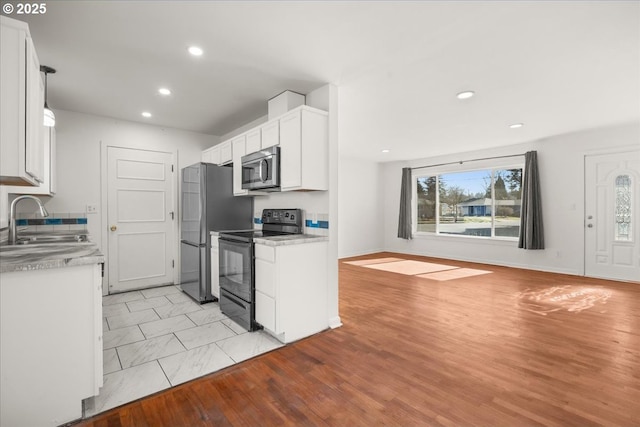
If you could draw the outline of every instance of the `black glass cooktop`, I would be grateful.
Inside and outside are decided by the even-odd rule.
[[[254,238],[283,235],[292,233],[277,232],[273,231],[254,230],[252,231],[236,231],[220,232],[219,235],[220,238],[232,240],[237,240],[245,242],[252,242]]]

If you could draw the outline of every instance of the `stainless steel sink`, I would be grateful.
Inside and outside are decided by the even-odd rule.
[[[19,235],[16,244],[19,245],[39,244],[54,243],[63,243],[84,242],[88,242],[88,235],[85,233],[77,233],[75,234],[41,234],[23,235]]]

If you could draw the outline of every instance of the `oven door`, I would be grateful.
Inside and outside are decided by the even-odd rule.
[[[252,302],[253,296],[253,283],[254,279],[253,260],[253,243],[232,241],[224,239],[222,234],[219,239],[219,273],[220,281],[219,285],[221,290],[223,289],[241,299],[247,302]]]

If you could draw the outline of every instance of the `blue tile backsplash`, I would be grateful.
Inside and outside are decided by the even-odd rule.
[[[50,218],[45,218],[19,219],[16,220],[16,226],[24,226],[47,225],[87,225],[87,218]]]
[[[329,227],[329,222],[320,220],[314,223],[312,220],[307,219],[305,222],[305,226],[309,228],[315,228],[328,229]]]
[[[17,214],[16,224],[23,231],[31,232],[52,231],[67,231],[71,230],[87,232],[88,220],[85,213],[66,213],[56,212],[52,213],[47,217],[43,217],[38,214],[21,212]]]

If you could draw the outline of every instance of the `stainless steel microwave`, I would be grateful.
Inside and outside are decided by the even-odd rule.
[[[280,191],[280,147],[274,146],[241,157],[242,170],[242,189],[255,190]]]

